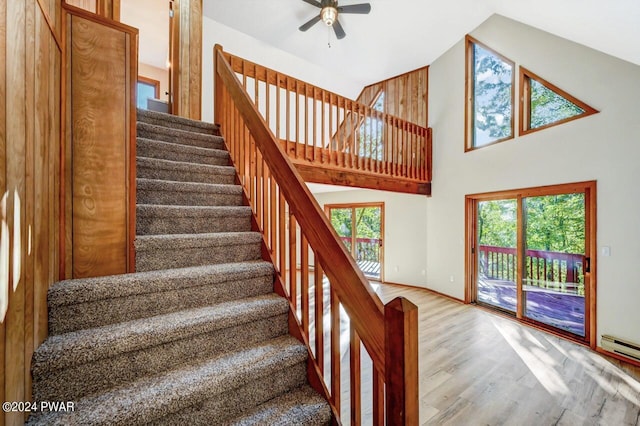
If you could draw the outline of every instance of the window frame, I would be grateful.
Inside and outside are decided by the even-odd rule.
[[[515,62],[494,50],[470,35],[466,35],[465,38],[465,147],[464,151],[467,152],[491,146],[515,138],[515,94],[516,90],[515,85],[516,66]],[[475,146],[474,118],[475,116],[475,98],[474,94],[475,88],[475,73],[474,75],[475,55],[474,48],[475,44],[480,46],[511,66],[512,70],[511,83],[511,135],[480,146]]]
[[[518,135],[522,136],[572,121],[581,118],[598,113],[599,111],[561,89],[522,66],[519,66],[519,131]],[[563,119],[535,128],[531,128],[531,81],[532,79],[558,95],[559,95],[584,110],[581,114]]]
[[[160,99],[160,81],[147,77],[140,75],[138,75],[136,85],[136,97],[137,95],[137,83],[141,83],[150,86],[154,87],[155,99]]]
[[[517,199],[518,205],[518,233],[516,246],[520,260],[525,249],[522,244],[524,231],[521,226],[524,220],[521,205],[523,198],[571,193],[585,193],[585,219],[587,226],[585,230],[585,253],[590,259],[590,271],[588,277],[585,273],[585,280],[588,279],[588,285],[585,284],[585,336],[582,337],[545,324],[524,316],[523,307],[523,292],[520,287],[517,295],[518,299],[515,317],[517,321],[578,343],[586,345],[595,350],[597,345],[597,234],[597,181],[586,181],[488,192],[465,195],[465,253],[464,257],[465,269],[465,304],[471,304],[476,303],[477,291],[476,285],[477,277],[477,266],[475,253],[477,224],[476,206],[479,201],[489,201],[510,198]],[[519,263],[518,268],[518,281],[523,276],[523,266]],[[497,308],[491,312],[502,313]]]

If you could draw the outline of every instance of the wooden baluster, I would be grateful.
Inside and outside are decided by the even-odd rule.
[[[329,93],[328,105],[329,117],[329,129],[328,136],[329,134],[328,147],[328,156],[329,154],[328,163],[330,164],[332,163],[333,151],[333,141],[332,139],[334,134],[333,129],[333,107],[332,100],[333,94]]]
[[[398,171],[398,166],[399,156],[398,152],[399,140],[399,132],[397,119],[394,116],[392,119],[392,132],[393,136],[392,149],[393,156],[392,163],[392,175],[397,177]]]
[[[275,82],[276,82],[275,86],[276,112],[275,134],[278,144],[281,138],[280,133],[280,122],[281,118],[280,113],[280,100],[281,96],[280,81],[280,77],[278,71],[275,74]]]
[[[275,262],[276,256],[277,234],[277,220],[276,211],[277,207],[276,198],[276,184],[275,180],[272,175],[270,178],[270,221],[271,221],[270,228],[270,253]]]
[[[265,112],[265,120],[269,128],[273,131],[273,127],[271,126],[270,111],[271,98],[270,93],[270,85],[269,80],[270,70],[267,68],[265,71],[265,97],[266,101]]]
[[[301,232],[300,235],[300,246],[301,255],[300,253],[301,271],[301,303],[302,325],[304,335],[308,340],[310,336],[309,333],[309,278],[309,246],[305,234]]]
[[[290,86],[288,77],[285,77],[285,81],[286,89],[285,88],[286,100],[285,98],[286,106],[285,120],[286,128],[286,152],[289,157],[293,157],[290,144],[292,143],[290,135],[290,130],[291,124],[290,120],[291,116]]]
[[[402,146],[403,154],[403,169],[402,176],[407,177],[408,175],[410,158],[409,145],[408,123],[405,121],[403,124],[403,148]]]
[[[399,297],[385,305],[385,348],[386,402],[387,424],[392,425],[417,425],[419,420],[418,416],[419,408],[418,402],[419,398],[418,391],[418,308],[407,299]]]
[[[289,218],[289,266],[290,288],[290,300],[296,313],[298,309],[297,296],[297,243],[296,239],[297,231],[297,226],[295,217],[290,211]]]
[[[418,151],[417,125],[412,125],[413,130],[412,133],[412,177],[417,180],[418,177]]]
[[[253,66],[254,78],[254,104],[255,104],[258,111],[260,111],[259,96],[259,88],[258,75],[257,66],[254,62]]]
[[[264,171],[263,167],[264,163],[260,151],[256,149],[256,179],[256,220],[258,221],[258,225],[263,234],[265,230],[263,213],[264,209],[264,200],[263,196],[264,188]]]
[[[312,147],[311,160],[314,165],[316,162],[317,138],[317,95],[316,88],[314,85],[313,90],[312,96],[313,106],[312,112],[313,116],[312,125]]]
[[[310,144],[312,139],[309,136],[310,127],[309,126],[309,119],[308,96],[307,89],[308,91],[308,86],[305,82],[304,87],[304,127],[303,131],[304,135],[304,159],[309,160],[310,158],[308,150]]]
[[[295,83],[295,139],[295,158],[298,159],[298,153],[299,147],[301,143],[300,132],[300,125],[299,127],[300,122],[299,99],[300,97],[298,85],[298,81],[296,78]]]
[[[315,357],[321,373],[324,377],[324,283],[323,272],[317,254],[314,253],[314,291],[315,313]]]
[[[278,210],[279,220],[279,239],[278,243],[279,247],[279,252],[280,274],[283,285],[286,289],[287,276],[289,275],[286,272],[286,263],[287,259],[286,252],[287,248],[286,239],[286,206],[284,196],[280,188],[279,189],[279,206]]]
[[[339,157],[341,167],[346,168],[346,158],[345,154],[347,141],[345,139],[345,135],[344,131],[341,131],[341,124],[344,123],[345,117],[345,111],[342,97],[336,96],[336,105],[337,113],[336,117],[337,137],[338,145],[336,149],[336,152]]]
[[[350,131],[350,149],[350,168],[355,170],[358,156],[358,139],[360,139],[356,137],[356,124],[357,122],[355,118],[355,104],[352,102],[350,102],[350,107],[349,118],[351,122],[351,126],[344,125],[343,127],[346,131]]]
[[[374,364],[372,368],[373,376],[373,426],[384,426],[385,422],[385,406],[384,383],[384,379],[383,375],[379,371]]]
[[[331,330],[331,396],[332,402],[337,411],[340,412],[340,404],[341,400],[340,393],[340,369],[341,365],[340,348],[340,317],[339,302],[336,294],[332,287],[330,289]]]
[[[350,328],[350,396],[351,402],[350,406],[351,416],[351,424],[356,425],[361,425],[361,359],[360,340],[352,322]]]
[[[325,115],[326,117],[325,110],[325,92],[322,88],[320,91],[321,97],[320,105],[322,109],[321,114],[321,133],[320,142],[321,140],[320,147],[321,148],[320,155],[321,163],[325,163],[325,159],[323,153],[326,147],[325,130],[326,122]]]
[[[257,192],[256,181],[257,173],[256,144],[253,135],[250,135],[249,166],[250,164],[249,174],[247,177],[249,181],[249,190],[253,212],[256,213],[257,205],[257,201],[256,190]]]
[[[353,153],[352,168],[358,170],[360,169],[360,164],[361,152],[363,148],[360,130],[359,126],[361,114],[361,110],[359,104],[354,107],[352,106],[349,130],[351,133],[353,140]]]

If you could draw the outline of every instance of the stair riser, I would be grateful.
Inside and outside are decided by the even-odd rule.
[[[184,123],[175,122],[169,123],[161,119],[157,119],[153,117],[144,116],[140,114],[138,116],[138,121],[158,126],[164,127],[168,129],[176,129],[198,133],[210,135],[214,135],[219,136],[220,133],[218,129],[208,128],[204,128],[199,126],[195,126]]]
[[[208,358],[221,353],[236,350],[242,347],[286,334],[288,330],[287,314],[282,314],[277,316],[194,336],[185,336],[181,339],[151,347],[143,350],[121,354],[117,356],[78,366],[44,374],[34,373],[33,384],[33,396],[36,401],[73,401],[85,396],[130,382],[140,377],[160,373],[180,366],[187,360],[192,361]]]
[[[138,140],[136,148],[139,156],[143,157],[185,162],[197,164],[214,165],[225,166],[229,164],[229,156],[228,152],[219,150],[199,153],[184,147],[180,145],[164,143],[157,143],[153,141],[144,140]]]
[[[56,307],[49,312],[49,335],[56,335],[68,332],[119,323],[178,311],[182,309],[189,309],[202,307],[239,299],[267,294],[273,292],[273,276],[269,275],[239,281],[233,280],[212,285],[192,287],[163,292],[128,296],[124,298],[102,300],[97,302],[76,304]]]
[[[153,128],[153,129],[138,127],[137,133],[137,137],[190,146],[214,149],[226,149],[224,142],[221,138],[211,135],[204,135],[207,137],[196,137],[188,133],[176,134],[169,129],[165,128]]]
[[[136,249],[136,269],[138,272],[173,268],[179,268],[193,266],[199,266],[209,264],[216,264],[248,261],[261,259],[260,244],[251,243],[247,244],[207,247],[200,247],[182,248],[178,251],[169,246],[165,248],[159,248],[151,250],[144,250]]]
[[[138,235],[186,234],[225,232],[243,232],[251,230],[251,221],[249,215],[243,216],[228,216],[224,217],[213,215],[209,217],[177,217],[169,218],[165,217],[143,216],[138,215],[136,225],[136,231]]]
[[[235,176],[231,174],[216,174],[208,172],[204,172],[176,169],[160,169],[153,167],[149,167],[142,165],[138,165],[137,170],[137,177],[142,178],[166,180],[170,181],[187,182],[207,183],[216,184],[235,184]]]
[[[239,415],[244,412],[271,399],[298,387],[306,382],[306,363],[298,363],[298,364],[276,372],[270,376],[258,378],[245,386],[229,391],[195,405],[181,412],[169,415],[155,422],[156,426],[191,425],[209,425],[220,424]]]
[[[138,204],[176,205],[209,206],[233,206],[242,204],[242,197],[240,193],[236,194],[225,194],[201,192],[184,192],[138,189],[136,196]]]

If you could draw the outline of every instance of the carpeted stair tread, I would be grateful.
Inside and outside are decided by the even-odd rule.
[[[219,233],[194,234],[152,235],[137,236],[135,241],[136,257],[136,271],[144,271],[195,266],[199,265],[236,262],[241,262],[261,259],[260,243],[262,238],[261,234],[256,232],[221,232]]]
[[[55,283],[49,290],[48,300],[49,310],[49,334],[54,335],[79,330],[85,328],[91,328],[173,312],[178,310],[206,306],[233,300],[267,294],[273,292],[273,264],[261,261],[209,265],[116,275],[104,277],[71,280]]]
[[[137,122],[137,136],[140,137],[160,141],[167,142],[189,146],[217,149],[226,149],[224,142],[224,138],[216,135],[172,128],[148,123]]]
[[[136,351],[170,342],[253,321],[286,313],[288,309],[287,300],[272,293],[267,295],[227,302],[211,306],[192,309],[95,328],[81,330],[54,336],[48,339],[34,352],[32,370],[34,376],[43,375],[50,371],[58,370],[72,366],[94,362],[99,359],[112,357],[118,354]]]
[[[188,162],[172,161],[168,160],[142,157],[137,157],[137,178],[155,179],[175,181],[217,184],[234,184],[236,173],[235,168],[228,166],[193,164]]]
[[[279,397],[273,399],[262,404],[249,412],[230,421],[225,423],[226,425],[241,426],[259,425],[282,426],[296,425],[303,426],[329,425],[331,421],[331,411],[326,401],[308,385],[304,385]]]
[[[211,123],[193,120],[171,114],[139,109],[137,111],[137,121],[161,126],[175,128],[189,131],[215,135],[219,135],[219,130],[218,126]]]
[[[240,185],[181,182],[153,179],[137,178],[137,203],[142,204],[181,205],[241,205],[242,201],[242,188]]]
[[[257,379],[288,369],[305,361],[307,357],[307,349],[291,336],[283,336],[249,347],[244,350],[220,355],[169,371],[164,374],[142,378],[134,382],[102,394],[77,400],[75,412],[48,412],[33,416],[29,420],[29,424],[107,425],[129,425],[146,424],[177,411],[184,410],[207,399],[214,399],[225,393],[231,392]],[[246,397],[239,393],[238,398]]]
[[[163,159],[174,161],[187,162],[194,164],[201,164],[227,166],[229,163],[229,153],[225,150],[197,147],[153,140],[138,137],[136,145],[137,155],[141,157]]]
[[[162,249],[170,247],[175,250],[190,248],[213,247],[227,247],[231,245],[242,244],[258,244],[261,240],[261,234],[257,232],[231,232],[227,233],[188,234],[138,236],[135,241],[139,243],[140,249],[144,249],[157,248]]]
[[[146,205],[138,204],[136,214],[136,231],[138,235],[183,234],[220,232],[242,232],[251,230],[251,208],[247,206],[178,206]]]

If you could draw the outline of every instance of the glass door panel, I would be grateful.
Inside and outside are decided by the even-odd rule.
[[[528,318],[580,336],[585,336],[585,194],[581,193],[573,193],[523,198],[525,253],[523,277],[524,306],[523,315]]]
[[[517,308],[517,225],[517,199],[505,199],[502,200],[479,201],[477,205],[477,222],[476,226],[477,234],[477,280],[476,284],[477,292],[477,301],[497,307],[503,310],[515,313]]]
[[[359,266],[366,276],[372,278],[377,279],[381,279],[381,247],[382,243],[381,230],[381,207],[360,207],[355,209],[355,219],[356,239],[353,254]]]
[[[347,248],[347,249],[352,254],[352,216],[353,208],[332,208],[329,210],[330,214],[330,220],[332,225]]]

